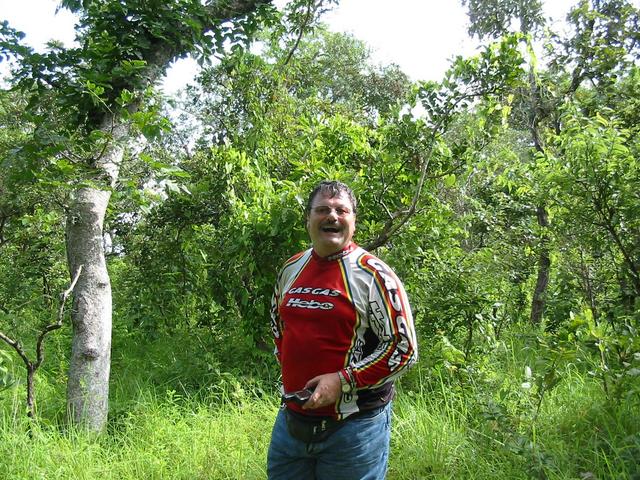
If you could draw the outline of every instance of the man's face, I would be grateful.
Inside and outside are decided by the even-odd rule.
[[[333,198],[326,196],[320,191],[313,200],[307,220],[307,227],[314,249],[318,255],[325,257],[341,250],[351,242],[355,229],[355,216],[351,202],[348,196],[342,192]]]

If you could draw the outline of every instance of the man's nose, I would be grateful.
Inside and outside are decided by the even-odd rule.
[[[337,209],[333,208],[331,208],[327,216],[329,218],[333,219],[337,219],[339,216],[337,212]]]

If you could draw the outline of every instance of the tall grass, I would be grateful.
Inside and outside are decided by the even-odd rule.
[[[399,395],[395,403],[394,434],[392,441],[392,454],[389,479],[523,479],[538,478],[561,479],[639,479],[638,459],[640,455],[640,405],[635,401],[616,406],[609,404],[597,382],[574,370],[567,373],[564,383],[546,398],[541,412],[533,421],[532,412],[510,405],[512,412],[503,412],[504,416],[495,415],[479,400],[487,393],[473,390],[462,395],[450,388],[444,388],[445,395],[418,395],[410,391]]]
[[[30,425],[24,414],[22,386],[0,392],[0,479],[265,479],[266,454],[271,427],[279,405],[273,377],[264,374],[264,367],[227,372],[223,364],[186,373],[188,355],[163,342],[130,351],[131,359],[115,356],[110,419],[106,434],[95,438],[76,431],[64,424],[64,376],[57,368],[45,372],[38,378],[40,421]],[[522,387],[522,366],[537,355],[517,339],[483,358],[465,374],[426,366],[428,359],[405,379],[394,402],[393,434],[388,480],[449,479],[636,479],[640,478],[640,401],[633,393],[614,402],[605,396],[600,382],[571,363],[563,367],[561,384],[545,395],[539,413],[533,392]],[[148,368],[133,367],[146,360]]]
[[[96,438],[62,426],[35,426],[29,435],[26,421],[10,419],[5,414],[0,430],[0,478],[13,479],[197,479],[261,479],[265,477],[264,469],[268,435],[278,406],[273,402],[261,401],[230,403],[214,406],[182,398],[170,392],[165,398],[142,394],[131,407],[131,411],[113,419],[106,434]]]

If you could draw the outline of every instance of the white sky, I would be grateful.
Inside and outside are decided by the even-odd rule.
[[[397,63],[413,80],[440,80],[451,59],[457,54],[468,55],[473,54],[475,44],[467,35],[467,17],[459,0],[341,0],[339,6],[325,16],[324,20],[332,30],[347,32],[364,41],[372,48],[374,60],[380,63]],[[64,9],[54,16],[57,0],[0,0],[0,20],[7,19],[11,26],[25,32],[27,42],[39,49],[50,39],[62,40],[67,45],[73,41],[73,16]],[[197,68],[195,62],[186,60],[172,68],[163,86],[166,92],[170,93],[183,86],[192,78]],[[545,14],[556,21],[562,20],[571,6],[579,0],[545,0]],[[275,0],[275,5],[282,5],[287,0]]]
[[[440,80],[449,66],[450,61],[457,55],[467,56],[474,54],[477,41],[470,38],[467,32],[468,26],[466,7],[462,7],[460,0],[341,0],[337,9],[326,17],[325,21],[330,24],[332,30],[352,33],[355,37],[363,40],[373,48],[376,61],[387,63],[395,62],[414,80]],[[555,18],[563,19],[571,6],[579,0],[545,0],[546,15]]]

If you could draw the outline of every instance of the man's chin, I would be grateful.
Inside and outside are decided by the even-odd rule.
[[[343,238],[330,238],[325,241],[325,245],[328,247],[336,249],[334,250],[336,251],[342,249],[344,245],[344,242]]]

